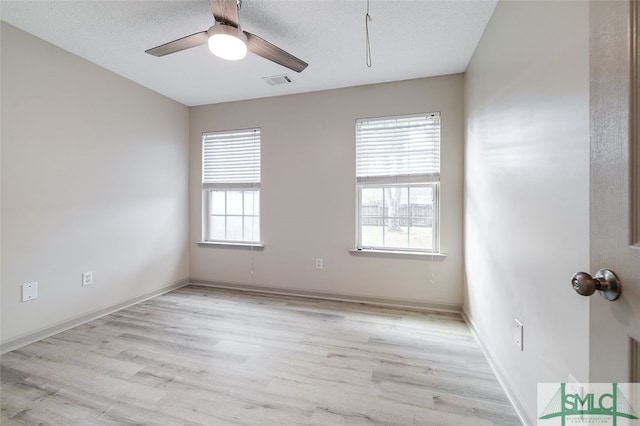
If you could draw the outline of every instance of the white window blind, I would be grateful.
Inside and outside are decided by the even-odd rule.
[[[212,188],[259,187],[261,174],[260,165],[260,128],[208,133],[203,134],[203,173],[202,180],[204,188]]]
[[[359,119],[356,123],[356,174],[358,183],[396,183],[421,181],[426,182],[439,182],[440,170],[440,112],[426,114],[368,119]]]

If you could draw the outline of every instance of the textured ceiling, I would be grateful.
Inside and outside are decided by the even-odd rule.
[[[309,63],[309,67],[299,74],[251,54],[241,61],[226,61],[213,56],[205,45],[159,58],[143,53],[147,49],[208,28],[214,23],[208,0],[110,0],[19,1],[1,0],[0,19],[38,37],[177,101],[190,106],[433,76],[464,72],[498,0],[370,0],[372,68],[367,68],[365,60],[365,24],[366,0],[243,0],[240,15],[241,28],[265,39]],[[295,83],[271,87],[262,78],[282,74],[290,75]]]

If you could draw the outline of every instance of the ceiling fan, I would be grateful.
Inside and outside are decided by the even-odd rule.
[[[248,50],[262,57],[299,73],[307,67],[307,63],[263,39],[253,34],[241,30],[239,23],[239,10],[241,6],[241,0],[209,0],[215,23],[206,31],[202,31],[144,51],[154,56],[159,57],[174,53],[201,45],[208,44],[210,49],[215,55],[225,59],[236,60],[244,58]]]

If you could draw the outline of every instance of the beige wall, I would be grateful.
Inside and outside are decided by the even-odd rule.
[[[190,108],[191,177],[190,181],[191,217],[191,278],[227,284],[241,284],[306,292],[328,292],[333,294],[459,305],[462,301],[462,179],[463,111],[463,75],[440,77]],[[418,259],[354,256],[347,251],[355,246],[355,122],[357,118],[405,114],[432,111],[442,111],[442,165],[441,250],[449,255],[444,261]],[[201,238],[201,136],[203,132],[260,126],[262,139],[262,236],[265,246],[263,251],[202,247],[196,244]],[[324,258],[324,269],[315,269],[314,261],[316,257]]]
[[[31,36],[2,22],[1,26],[2,94],[2,182],[1,338],[4,343],[164,288],[188,277],[188,202],[187,191],[188,161],[188,108]],[[39,299],[21,303],[20,284],[39,281]],[[93,271],[94,286],[81,287],[82,271]]]
[[[567,382],[569,373],[582,382],[588,382],[588,299],[577,296],[570,286],[571,274],[589,268],[589,63],[588,2],[500,1],[470,64],[465,79],[466,133],[465,156],[465,262],[466,271],[465,310],[516,401],[531,424],[535,423],[537,382]],[[524,352],[514,345],[514,318],[524,324]]]

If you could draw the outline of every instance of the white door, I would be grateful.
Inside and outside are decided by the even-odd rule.
[[[591,274],[602,268],[612,270],[621,281],[622,293],[619,299],[611,302],[596,294],[590,297],[590,351],[589,358],[590,382],[640,382],[637,364],[638,346],[632,342],[640,340],[640,115],[640,91],[638,87],[638,24],[638,2],[634,1],[592,1],[590,6],[591,100],[590,114],[591,138],[591,171],[590,238]]]

